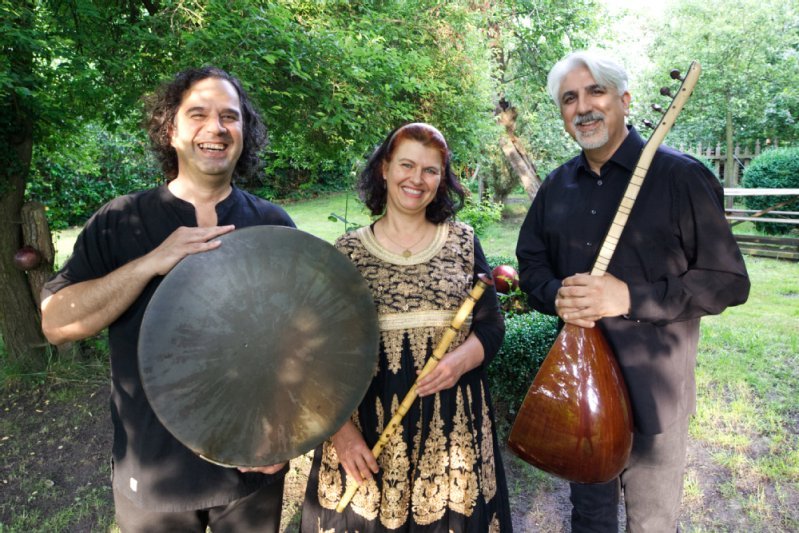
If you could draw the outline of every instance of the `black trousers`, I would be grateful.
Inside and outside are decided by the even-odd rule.
[[[214,533],[264,532],[269,533],[279,531],[283,496],[284,476],[270,484],[247,496],[225,505],[204,509],[181,512],[155,512],[140,508],[127,498],[114,492],[116,522],[122,533],[205,533],[207,526]]]
[[[620,493],[623,489],[627,521],[627,532],[632,533],[671,533],[676,532],[682,494],[687,444],[688,418],[675,424],[663,433],[655,435],[644,435],[634,432],[632,452],[627,465],[619,477],[606,483],[598,484],[571,484],[571,501],[573,505],[571,520],[572,533],[619,533],[619,507]]]

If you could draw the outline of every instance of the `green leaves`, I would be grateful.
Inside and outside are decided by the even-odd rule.
[[[645,84],[646,93],[639,95],[639,99],[654,95],[671,68],[684,68],[694,59],[699,60],[703,68],[702,76],[689,104],[690,110],[681,116],[672,133],[674,145],[679,141],[712,145],[723,139],[728,127],[737,144],[751,144],[764,138],[795,139],[799,133],[799,94],[795,89],[799,84],[799,12],[795,3],[777,0],[682,0],[673,4],[666,16],[665,27],[660,28],[649,52],[655,63],[649,77],[654,80]]]

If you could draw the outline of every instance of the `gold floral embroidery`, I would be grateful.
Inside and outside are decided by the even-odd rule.
[[[330,440],[323,442],[320,468],[318,478],[318,488],[317,492],[320,505],[324,508],[329,509],[335,509],[342,495],[342,480],[339,468],[339,462],[335,448]]]
[[[445,327],[450,324],[455,314],[456,310],[427,310],[404,313],[399,313],[383,314],[378,317],[378,323],[380,331],[393,330],[405,330],[417,328],[434,326]],[[463,325],[463,329],[469,329],[470,317]]]
[[[404,439],[403,426],[400,424],[389,439],[379,458],[380,466],[383,473],[382,478],[382,492],[380,508],[380,521],[387,529],[397,529],[407,521],[410,494],[408,476],[410,464],[407,454],[407,445]],[[395,413],[398,409],[399,403],[398,397],[393,396],[391,413]]]
[[[405,336],[405,330],[389,330],[387,331],[381,331],[381,343],[385,351],[386,363],[386,368],[394,374],[397,374],[401,368],[401,362],[403,343]]]
[[[386,423],[385,415],[382,403],[378,395],[375,399],[375,409],[376,415],[377,425],[375,429],[376,434],[381,434]]]
[[[419,462],[419,456],[421,447],[422,425],[422,417],[419,417],[417,421],[415,433],[413,437],[412,465],[413,469],[410,476],[410,481],[413,485],[416,478]]]
[[[360,271],[371,290],[379,317],[388,314],[438,310],[456,310],[472,285],[474,258],[474,234],[471,228],[459,222],[450,222],[439,225],[436,237],[428,249],[409,260],[386,252],[375,239],[370,228],[365,227],[340,237],[336,242],[336,246],[342,253],[346,254]]]
[[[374,478],[361,485],[351,500],[350,507],[354,513],[367,519],[372,520],[376,518],[378,514],[380,495],[380,490]]]
[[[445,513],[448,496],[449,483],[447,472],[449,465],[449,456],[447,450],[447,438],[443,431],[444,423],[440,416],[440,394],[435,394],[433,417],[429,424],[430,428],[430,433],[424,443],[424,451],[418,466],[418,476],[414,481],[412,496],[412,508],[415,522],[421,525],[428,525],[440,519]]]
[[[446,328],[430,326],[426,327],[418,327],[411,331],[406,329],[395,329],[381,330],[381,339],[386,358],[386,368],[396,375],[402,368],[402,361],[403,347],[407,338],[411,354],[413,358],[415,369],[420,370],[427,361],[429,351],[436,345]],[[458,332],[451,346],[457,346],[463,342],[468,335],[470,319]],[[448,324],[454,316],[454,312],[447,312]]]
[[[351,501],[350,506],[353,512],[370,520],[377,518],[380,498],[380,490],[374,478],[368,481],[357,490]],[[378,434],[382,432],[384,415],[382,404],[379,397],[375,398],[375,409],[377,414]],[[363,433],[359,423],[357,428]],[[349,484],[355,481],[348,481]]]
[[[450,475],[449,508],[466,516],[471,516],[479,492],[477,476],[475,472],[475,465],[477,461],[474,438],[466,418],[462,391],[457,387],[456,398],[456,411],[453,421],[453,426],[450,438]]]
[[[421,370],[426,362],[429,347],[434,347],[436,336],[435,334],[440,328],[443,332],[443,328],[425,327],[427,328],[418,328],[411,337],[410,348],[414,363],[415,370]]]
[[[482,423],[481,455],[482,459],[481,472],[481,481],[484,500],[488,502],[496,495],[497,485],[496,481],[495,460],[493,442],[493,430],[483,384],[481,382],[481,413]]]

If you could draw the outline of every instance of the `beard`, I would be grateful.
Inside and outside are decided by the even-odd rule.
[[[585,150],[599,149],[609,141],[609,132],[605,120],[604,114],[596,112],[592,112],[585,115],[581,115],[574,118],[572,122],[575,128],[575,141]],[[576,127],[590,121],[599,121],[595,128],[589,132],[583,132]]]

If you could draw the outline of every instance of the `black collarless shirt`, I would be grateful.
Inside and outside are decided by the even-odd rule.
[[[155,511],[184,511],[222,505],[251,493],[285,473],[285,469],[275,476],[252,473],[243,474],[236,469],[217,466],[201,459],[174,438],[160,423],[145,396],[138,370],[137,350],[140,326],[147,304],[163,277],[157,277],[150,282],[135,302],[108,329],[111,358],[111,411],[114,433],[112,453],[114,488],[136,504]],[[77,239],[72,256],[43,290],[44,298],[69,285],[102,277],[153,250],[180,226],[197,227],[195,206],[176,197],[164,186],[113,199],[92,216]],[[279,207],[233,186],[231,194],[215,206],[219,225],[233,224],[238,228],[256,225],[278,225],[294,227],[293,220]]]
[[[607,272],[627,283],[631,299],[629,319],[618,317],[602,319],[599,323],[618,359],[630,392],[636,429],[647,434],[660,433],[678,419],[691,413],[695,406],[694,368],[701,316],[721,313],[726,307],[746,301],[750,285],[742,257],[723,214],[723,187],[707,168],[694,158],[662,145],[656,153]],[[621,145],[597,176],[590,168],[583,152],[551,173],[543,183],[522,226],[517,247],[521,286],[535,310],[556,315],[554,300],[563,278],[590,271],[644,146],[644,141],[633,127]]]

